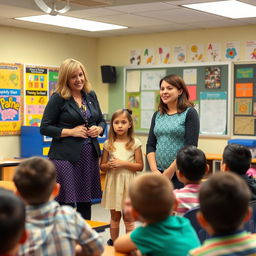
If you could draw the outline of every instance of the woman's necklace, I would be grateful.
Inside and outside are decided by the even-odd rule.
[[[85,104],[83,102],[81,97],[76,98],[76,97],[73,96],[74,99],[77,105],[81,110],[85,112],[87,108]]]

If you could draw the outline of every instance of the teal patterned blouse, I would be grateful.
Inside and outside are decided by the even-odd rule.
[[[157,111],[153,116],[147,144],[147,154],[151,152],[155,152],[156,156],[156,161],[158,170],[163,171],[170,166],[170,165],[176,158],[177,153],[183,146],[188,145],[193,145],[197,146],[199,133],[199,120],[198,115],[195,109],[191,107],[192,108],[187,108],[184,112],[171,115],[167,114],[161,114]]]

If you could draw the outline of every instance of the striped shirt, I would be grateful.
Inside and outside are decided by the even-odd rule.
[[[37,256],[60,256],[75,255],[75,247],[77,243],[82,247],[87,255],[99,254],[104,250],[102,240],[98,233],[89,226],[81,216],[72,207],[66,206],[61,206],[55,201],[50,201],[46,203],[38,206],[26,206],[26,212],[27,216],[26,221],[26,229],[28,232],[28,238],[24,244],[20,246],[19,253],[18,255],[26,256],[30,255]]]
[[[256,254],[256,234],[251,234],[245,231],[240,231],[232,235],[224,236],[218,236],[208,239],[203,243],[202,247],[195,249],[191,250],[188,255],[193,256],[239,256],[255,256]]]
[[[200,205],[199,204],[198,196],[200,184],[188,184],[183,188],[174,190],[175,195],[178,201],[178,205],[177,208],[176,213],[178,216],[182,216],[189,210]]]

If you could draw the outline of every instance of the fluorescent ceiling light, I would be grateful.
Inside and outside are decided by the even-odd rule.
[[[256,6],[234,0],[226,0],[228,1],[211,2],[192,4],[182,5],[182,6],[193,9],[218,15],[226,17],[235,19],[240,18],[245,18],[256,17]]]
[[[51,15],[39,15],[37,16],[33,16],[16,18],[14,19],[20,20],[51,25],[70,28],[81,30],[92,31],[103,31],[108,30],[123,29],[128,27],[111,24],[82,19],[76,18],[60,15],[53,16]]]

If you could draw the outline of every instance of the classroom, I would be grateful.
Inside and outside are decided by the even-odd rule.
[[[158,107],[156,101],[158,84],[149,92],[132,88],[135,82],[140,88],[142,81],[137,82],[133,75],[138,79],[155,72],[157,78],[161,78],[161,74],[176,73],[182,77],[191,72],[199,79],[188,84],[198,111],[210,105],[210,100],[203,102],[208,92],[217,94],[218,99],[224,99],[224,114],[214,108],[209,112],[205,109],[205,115],[209,121],[219,114],[224,125],[222,131],[205,132],[201,129],[197,147],[208,155],[208,160],[221,162],[219,157],[230,140],[242,139],[251,140],[255,139],[256,131],[255,125],[256,107],[255,97],[256,47],[256,17],[237,19],[224,17],[192,10],[180,5],[205,2],[201,0],[164,1],[146,0],[133,1],[129,0],[69,0],[55,0],[60,8],[65,6],[65,2],[69,3],[71,8],[66,14],[76,17],[129,27],[122,30],[88,32],[69,28],[56,27],[14,20],[15,17],[38,15],[44,13],[35,2],[51,2],[47,0],[0,0],[0,27],[1,41],[0,82],[1,80],[1,66],[21,64],[25,67],[23,71],[23,99],[21,110],[21,126],[27,126],[27,102],[29,91],[25,91],[26,84],[29,79],[28,69],[49,67],[54,70],[58,69],[63,60],[70,58],[78,59],[85,66],[92,88],[96,94],[102,111],[108,122],[115,110],[130,107],[128,99],[130,95],[137,95],[147,105],[147,96],[151,99],[155,98],[153,103],[144,108],[144,121],[151,120],[153,109]],[[0,121],[0,160],[19,158],[22,154],[22,145],[20,131],[10,132],[1,131],[1,124],[5,123],[2,117]],[[142,123],[142,101],[139,108],[134,107],[133,113],[138,114],[139,123],[135,128],[135,136],[142,142],[142,151],[144,163],[146,159],[146,145],[148,137],[149,126]],[[112,83],[102,81],[101,66],[110,66],[116,69],[116,81]],[[212,85],[207,79],[206,72],[214,71],[219,72],[221,83]],[[245,100],[238,92],[239,82],[251,86],[251,94],[247,95]],[[249,80],[241,81],[238,73],[242,70],[253,70]],[[15,108],[18,106],[11,100],[7,102],[2,101],[0,96],[0,106]],[[245,126],[245,131],[240,127],[244,120],[254,123],[249,128]],[[243,113],[236,108],[242,105],[251,108]],[[256,7],[254,0],[241,0],[241,2],[251,4]],[[204,120],[201,110],[201,125],[208,125]],[[235,50],[235,57],[230,53],[230,49]],[[211,171],[217,168],[212,162]],[[27,145],[32,152],[34,145]],[[5,84],[0,90],[4,94]],[[182,59],[178,58],[178,54],[182,53]],[[144,164],[144,170],[148,169],[148,165]],[[151,60],[145,58],[152,55]],[[135,58],[140,61],[134,63]],[[235,131],[239,125],[239,132]],[[163,54],[167,59],[163,60]],[[44,150],[44,156],[48,155]],[[252,162],[256,164],[255,158]]]
[[[240,41],[240,61],[245,61],[245,42],[249,40],[255,40],[255,24],[248,25],[212,27],[201,29],[185,30],[137,35],[137,34],[132,35],[114,36],[97,38],[84,36],[77,36],[73,34],[65,34],[0,25],[2,39],[0,43],[1,49],[1,62],[58,66],[62,60],[70,56],[80,60],[86,67],[94,90],[96,91],[103,113],[108,113],[111,100],[109,97],[109,91],[112,84],[103,84],[101,80],[100,65],[122,66],[130,66],[129,57],[131,49],[143,49],[147,47],[156,48],[160,45],[167,46],[182,45],[186,44],[189,45],[194,43],[206,45],[209,42],[217,42],[224,44],[229,41]],[[1,143],[0,154],[1,158],[11,158],[20,156],[20,136],[0,136]],[[227,142],[227,138],[208,138],[199,138],[199,147],[207,153],[214,153],[221,154]],[[144,145],[148,136],[139,135]],[[5,12],[4,8],[1,8],[1,12]]]

